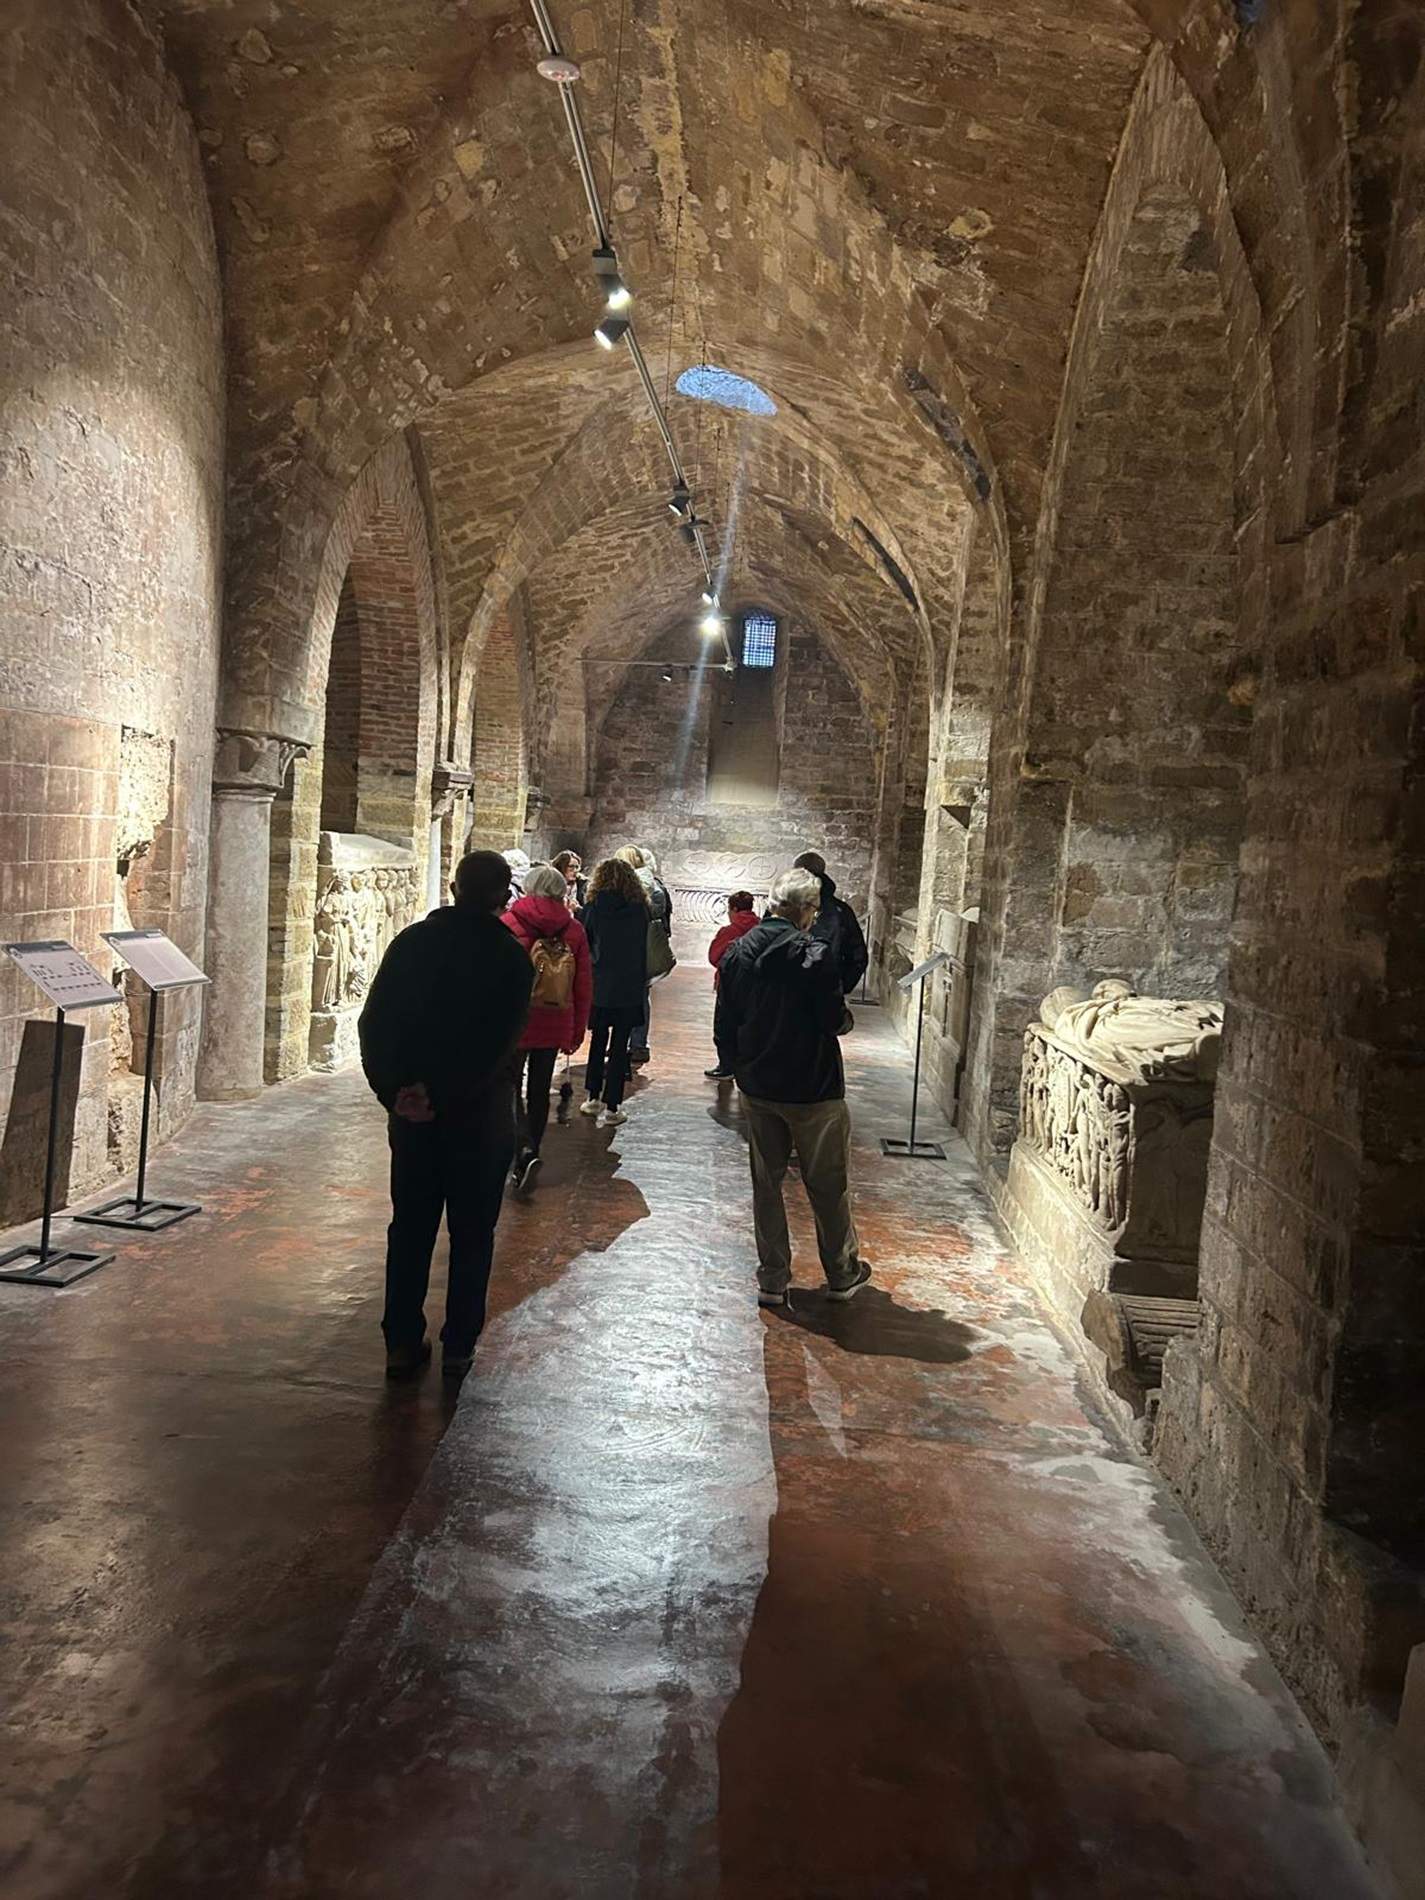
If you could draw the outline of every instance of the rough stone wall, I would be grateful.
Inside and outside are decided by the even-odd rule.
[[[784,648],[778,803],[772,808],[708,803],[705,787],[712,691],[702,691],[691,723],[686,720],[690,689],[681,676],[669,686],[655,668],[632,668],[606,716],[598,745],[588,849],[591,860],[629,842],[647,843],[657,851],[666,883],[728,890],[743,882],[765,888],[768,878],[806,848],[821,849],[841,889],[863,914],[869,882],[876,774],[872,737],[864,709],[850,682],[809,627],[783,625]]]
[[[1027,745],[1029,770],[1069,784],[1050,981],[1081,984],[1108,973],[1124,975],[1149,995],[1221,996],[1241,825],[1243,768],[1250,724],[1239,617],[1234,494],[1232,387],[1214,241],[1192,201],[1162,187],[1141,200],[1123,243],[1089,385],[1080,398],[1067,465]]]
[[[5,864],[0,929],[5,939],[68,937],[105,968],[112,962],[98,934],[116,925],[116,870],[123,826],[121,779],[125,727],[172,749],[172,772],[145,879],[141,923],[161,926],[192,956],[202,960],[222,513],[223,384],[220,299],[211,227],[193,129],[149,35],[123,0],[78,0],[62,9],[15,0],[0,38],[0,326],[4,355],[0,440],[0,856]],[[8,961],[0,971],[0,1098],[7,1116],[0,1170],[0,1221],[38,1209],[50,1014]],[[79,1091],[66,1104],[69,1191],[89,1186],[105,1172],[111,1063],[106,1016],[88,1014]],[[159,1132],[175,1129],[191,1104],[200,1001],[192,994],[169,1000],[160,1052]]]
[[[1029,573],[1019,580],[990,762],[984,929],[978,938],[974,1078],[966,1121],[984,1161],[998,1172],[1014,1136],[1023,1031],[1056,980],[1102,974],[1105,963],[1150,986],[1176,990],[1220,987],[1235,878],[1246,734],[1264,617],[1265,539],[1279,452],[1266,325],[1234,215],[1221,155],[1177,68],[1159,53],[1145,68],[1099,228],[1074,332],[1051,468]]]
[[[1351,53],[1361,114],[1357,245],[1363,272],[1342,446],[1342,504],[1329,519],[1279,549],[1251,757],[1251,801],[1202,1249],[1203,1330],[1169,1358],[1158,1454],[1320,1723],[1336,1735],[1353,1706],[1391,1707],[1403,1683],[1408,1650],[1425,1632],[1418,1577],[1425,1539],[1417,1450],[1425,1433],[1425,1310],[1421,1303],[1425,1184],[1425,856],[1421,815],[1425,657],[1425,456],[1419,422],[1425,271],[1425,89],[1403,87],[1399,43],[1379,21],[1360,20]]]

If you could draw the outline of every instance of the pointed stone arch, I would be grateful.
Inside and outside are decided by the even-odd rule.
[[[406,439],[397,435],[363,470],[342,501],[324,550],[316,599],[304,646],[304,698],[319,711],[321,739],[296,765],[273,810],[265,1074],[270,1082],[301,1073],[309,1066],[314,996],[326,972],[317,968],[320,887],[332,884],[332,836],[369,839],[370,869],[353,872],[362,915],[342,922],[364,941],[360,955],[368,962],[415,912],[424,894],[432,777],[444,694],[442,657],[427,517]],[[376,866],[382,844],[410,860]],[[326,779],[327,739],[333,744],[335,779]],[[382,879],[382,916],[377,918],[374,889]],[[394,871],[398,888],[394,902],[384,902]]]

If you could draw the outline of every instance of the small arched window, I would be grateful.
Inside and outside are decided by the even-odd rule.
[[[693,399],[707,401],[722,407],[760,416],[771,416],[777,413],[775,404],[765,391],[748,379],[728,370],[708,364],[701,364],[689,368],[679,375],[676,384],[678,392]]]
[[[748,668],[771,669],[776,666],[778,623],[775,617],[766,613],[748,613],[743,619],[742,664]]]

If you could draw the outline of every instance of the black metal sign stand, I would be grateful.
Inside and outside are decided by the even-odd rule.
[[[135,1194],[121,1197],[73,1217],[79,1222],[145,1232],[159,1231],[201,1211],[201,1204],[147,1198],[145,1192],[157,1032],[162,994],[158,989],[150,988],[140,1135]]]
[[[51,1247],[51,1238],[59,1115],[62,1083],[65,1011],[57,1006],[52,1072],[41,1236],[38,1247],[31,1244],[15,1247],[0,1255],[0,1282],[49,1287],[66,1287],[115,1258],[113,1252],[103,1253]]]
[[[909,1139],[883,1137],[880,1141],[881,1152],[888,1157],[945,1161],[946,1155],[943,1145],[929,1141],[917,1141],[916,1133],[923,1036],[926,979],[932,971],[950,960],[946,953],[940,952],[899,980],[900,986],[907,989],[913,982],[919,985],[919,996]]]

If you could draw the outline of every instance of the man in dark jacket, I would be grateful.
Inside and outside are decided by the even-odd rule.
[[[532,961],[500,919],[511,893],[510,867],[499,853],[477,850],[460,861],[452,888],[455,902],[402,931],[391,944],[375,977],[359,1021],[363,1069],[389,1117],[392,1217],[388,1232],[384,1318],[388,1377],[413,1377],[430,1358],[423,1313],[433,1250],[444,1211],[451,1241],[442,1369],[455,1378],[468,1371],[484,1320],[495,1228],[516,1143],[512,1054],[526,1022],[534,973]]]
[[[851,906],[838,896],[835,881],[827,874],[824,858],[817,852],[807,851],[795,860],[796,868],[808,870],[817,878],[821,892],[817,915],[811,935],[828,944],[841,974],[843,993],[849,996],[861,981],[868,966],[869,958],[862,928]]]
[[[822,894],[815,874],[801,868],[782,873],[773,883],[767,917],[730,947],[719,969],[717,1041],[734,1052],[734,1067],[749,1131],[760,1305],[790,1304],[791,1248],[782,1191],[787,1165],[795,1149],[816,1225],[820,1258],[831,1300],[848,1300],[870,1277],[870,1268],[860,1257],[848,1186],[850,1127],[838,1033],[846,1017],[841,975],[828,945],[810,934]]]

